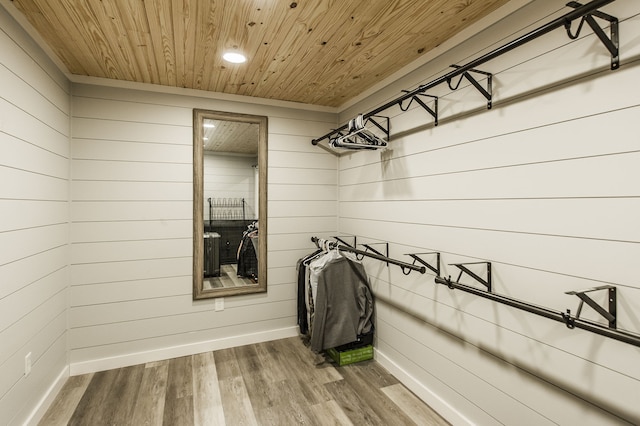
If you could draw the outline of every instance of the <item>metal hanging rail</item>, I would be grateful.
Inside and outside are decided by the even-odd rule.
[[[570,329],[577,328],[585,330],[629,344],[640,347],[640,336],[615,329],[615,319],[613,316],[615,309],[610,307],[608,312],[599,307],[595,309],[609,320],[609,327],[584,319],[579,318],[581,305],[576,316],[572,316],[570,310],[566,312],[560,312],[528,303],[523,301],[477,288],[451,280],[451,278],[446,278],[438,276],[434,279],[437,284],[445,285],[451,289],[457,289],[497,302],[550,319],[563,323]],[[580,296],[587,292],[595,290],[610,289],[610,285],[593,289],[570,293]],[[592,303],[586,302],[591,306],[593,307]],[[582,296],[581,300],[586,300]]]
[[[495,58],[559,28],[565,28],[570,38],[574,39],[577,35],[572,35],[570,29],[572,21],[582,18],[581,23],[586,21],[592,28],[595,33],[612,55],[612,62],[611,69],[618,69],[619,63],[618,19],[598,11],[599,8],[615,1],[616,0],[594,0],[584,5],[572,1],[566,5],[574,8],[574,10],[488,53],[464,65],[458,66],[448,73],[411,91],[407,91],[401,96],[363,115],[366,119],[403,102],[410,99],[419,99],[416,95],[421,95],[428,90],[443,83],[450,84],[453,78],[468,75],[469,71],[479,72],[475,68]],[[609,21],[611,25],[611,35],[610,39],[592,17],[597,17]],[[322,136],[311,141],[314,146],[321,141],[348,128],[346,124]],[[582,26],[580,23],[577,33],[579,33]],[[491,106],[491,99],[488,98],[488,105]]]
[[[396,265],[402,268],[402,270],[417,271],[423,274],[426,272],[426,267],[408,263],[390,258],[381,254],[377,251],[375,252],[360,250],[351,246],[329,241],[330,249],[336,249],[343,251],[354,253],[357,255],[368,257],[382,261],[388,264]],[[315,237],[311,237],[311,241],[314,243],[320,248],[322,239]]]

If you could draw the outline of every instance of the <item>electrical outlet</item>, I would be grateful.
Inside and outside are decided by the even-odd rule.
[[[30,351],[25,357],[25,363],[24,367],[25,371],[25,376],[29,375],[31,371],[32,363],[32,358],[31,360],[32,354]]]
[[[224,298],[216,298],[215,301],[215,311],[223,311],[224,309]]]

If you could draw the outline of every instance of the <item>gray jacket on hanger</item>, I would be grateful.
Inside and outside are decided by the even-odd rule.
[[[366,273],[362,264],[350,260],[344,257],[340,257],[329,262],[322,270],[319,276],[312,332],[310,341],[311,349],[316,352],[356,341],[358,335],[369,333],[373,326],[373,298],[370,290]]]

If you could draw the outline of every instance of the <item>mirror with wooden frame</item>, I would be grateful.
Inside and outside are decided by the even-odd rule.
[[[267,117],[206,110],[194,109],[193,114],[193,300],[262,292],[267,292],[267,228]]]

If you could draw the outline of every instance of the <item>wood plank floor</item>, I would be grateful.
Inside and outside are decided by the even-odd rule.
[[[445,421],[409,391],[374,360],[341,367],[312,354],[299,338],[295,337],[128,367],[69,378],[67,382],[41,421],[39,425],[169,425],[173,426],[213,425],[448,425]]]
[[[233,264],[224,264],[226,265],[221,265],[220,276],[214,277],[204,277],[203,284],[205,290],[220,288],[240,287],[254,285],[257,283],[250,278],[242,277],[237,276],[237,265]]]

